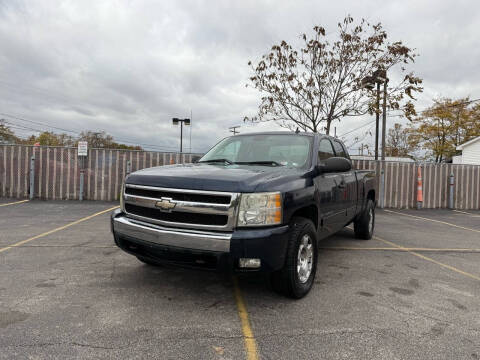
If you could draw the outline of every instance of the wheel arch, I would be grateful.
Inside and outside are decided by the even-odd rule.
[[[314,225],[316,230],[318,229],[318,225],[319,221],[318,216],[319,213],[318,208],[315,204],[309,204],[311,205],[304,206],[300,208],[295,210],[292,214],[289,220],[293,219],[295,217],[302,217],[308,219],[312,221]]]

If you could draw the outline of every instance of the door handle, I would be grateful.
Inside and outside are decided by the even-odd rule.
[[[339,184],[338,187],[339,189],[343,189],[346,188],[346,184],[345,181],[342,180]]]

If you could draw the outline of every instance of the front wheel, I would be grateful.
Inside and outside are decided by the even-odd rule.
[[[283,269],[275,272],[271,275],[272,285],[274,290],[287,296],[297,299],[304,297],[310,290],[314,282],[317,264],[317,243],[315,227],[311,221],[307,219],[298,217],[293,219],[292,224],[293,231],[291,232],[288,244],[285,265]]]
[[[360,239],[367,240],[371,239],[373,235],[375,223],[375,209],[374,202],[370,199],[368,199],[367,204],[365,209],[354,222],[354,230],[356,238]]]

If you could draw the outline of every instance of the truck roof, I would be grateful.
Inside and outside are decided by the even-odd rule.
[[[298,132],[298,133],[290,131],[269,131],[267,132],[260,132],[244,133],[236,135],[234,136],[238,136],[257,135],[297,135],[310,136],[321,135],[317,133],[303,132]]]

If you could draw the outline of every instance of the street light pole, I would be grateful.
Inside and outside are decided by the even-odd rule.
[[[385,159],[386,136],[386,112],[387,92],[387,86],[388,80],[389,79],[385,78],[384,85],[383,94],[382,125],[382,161],[386,160]]]
[[[183,120],[180,124],[181,131],[180,142],[180,153],[182,153],[183,147]]]
[[[386,112],[387,90],[387,86],[388,80],[386,70],[382,69],[378,69],[370,76],[365,76],[361,81],[361,87],[365,88],[369,90],[373,90],[375,82],[377,84],[376,103],[376,120],[375,143],[375,160],[378,160],[379,136],[379,128],[380,96],[380,86],[382,82],[384,85],[383,95],[382,128],[382,155],[381,159],[385,161],[385,152],[386,130]]]
[[[380,114],[380,82],[377,82],[376,104],[376,121],[375,140],[375,160],[378,160],[379,140],[379,124],[380,118],[379,120]]]
[[[186,118],[186,119],[173,118],[172,121],[173,125],[177,125],[180,123],[181,130],[180,143],[180,153],[182,153],[183,147],[183,125],[185,122],[185,125],[190,125],[190,119]]]

